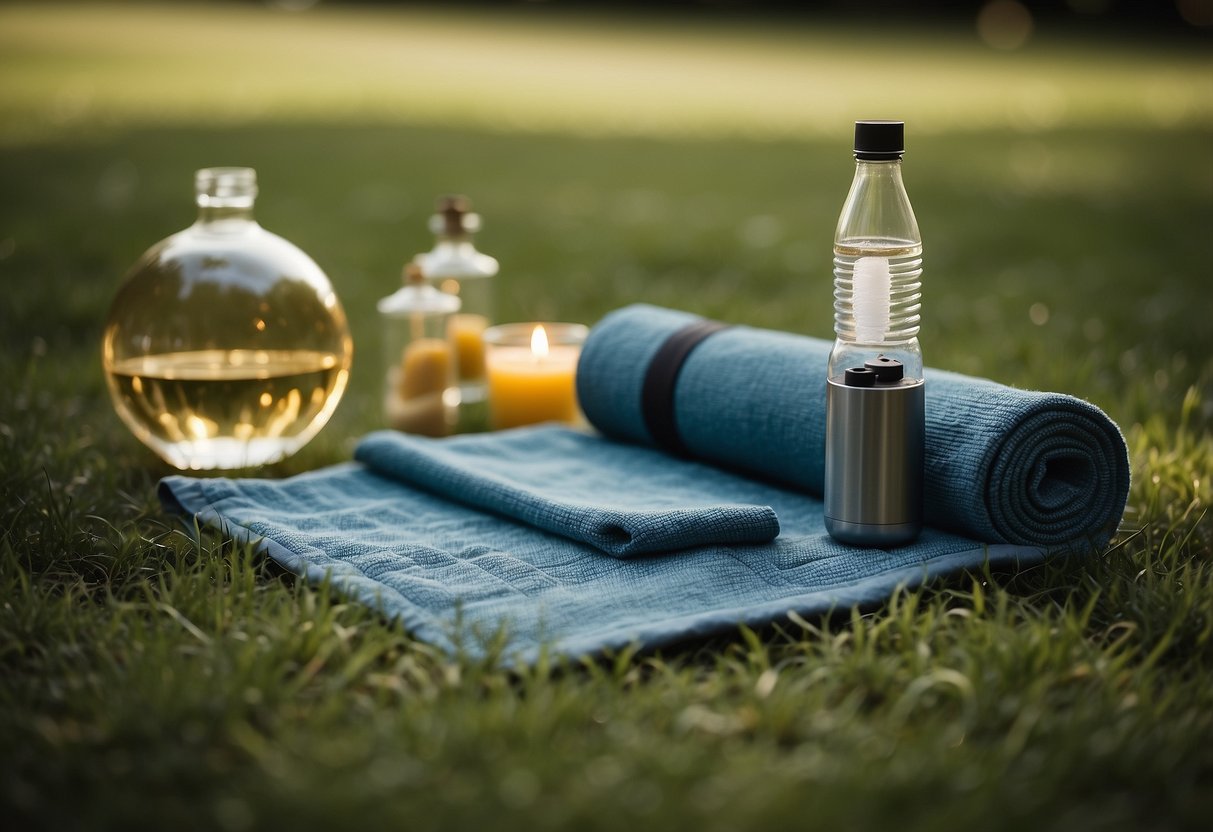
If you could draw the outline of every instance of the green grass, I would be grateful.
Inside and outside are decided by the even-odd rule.
[[[1018,84],[1001,61],[1112,104],[1025,129],[974,80],[953,104],[989,116],[985,127],[960,132],[926,91],[906,103],[929,127],[912,135],[905,177],[927,242],[924,344],[930,364],[1089,397],[1125,427],[1135,479],[1122,529],[1108,551],[1018,574],[977,574],[895,598],[880,609],[750,631],[668,650],[506,672],[496,660],[448,659],[326,588],[305,586],[254,553],[208,532],[195,542],[156,506],[153,485],[168,469],[125,432],[109,405],[97,354],[104,313],[124,271],[147,245],[191,222],[190,172],[208,164],[253,164],[261,177],[260,220],[310,252],[330,274],[350,316],[357,350],[350,390],[329,427],[296,457],[261,473],[278,477],[347,459],[355,437],[378,426],[379,356],[374,300],[396,288],[401,262],[426,244],[424,222],[435,194],[466,190],[486,218],[482,246],[502,259],[501,318],[592,320],[636,299],[813,335],[830,334],[829,242],[850,172],[839,109],[784,125],[759,101],[743,126],[705,115],[713,96],[690,88],[687,107],[699,126],[689,140],[677,115],[628,121],[622,99],[607,97],[598,119],[573,130],[558,117],[562,96],[524,95],[508,76],[479,91],[461,80],[459,113],[433,110],[398,88],[372,111],[307,109],[309,76],[256,92],[252,116],[166,103],[161,79],[97,72],[85,111],[51,93],[107,49],[144,69],[169,30],[163,13],[74,13],[76,24],[103,34],[85,47],[56,10],[0,9],[0,40],[19,29],[24,50],[0,49],[0,286],[0,808],[15,828],[372,828],[774,828],[1204,828],[1213,807],[1213,393],[1207,230],[1213,199],[1207,88],[1189,72],[1197,57],[1056,43],[991,61],[964,44],[916,38],[885,58],[915,91],[950,61],[970,60],[978,76]],[[600,33],[564,19],[558,25],[595,60],[655,49],[662,32],[617,21]],[[328,39],[292,17],[299,36],[348,56],[351,40],[401,19],[325,10]],[[746,67],[760,79],[786,65],[796,33],[745,30]],[[551,48],[555,24],[544,18],[505,26],[498,49]],[[536,123],[485,126],[472,103],[501,98],[527,106]],[[1142,117],[1130,76],[1184,106],[1178,120]],[[425,14],[427,39],[484,37],[488,23]],[[195,32],[235,18],[263,26],[264,12],[192,10]],[[730,32],[690,29],[684,48],[706,60]],[[174,72],[204,90],[203,76],[182,69],[201,46],[186,39]],[[108,36],[124,21],[142,27],[120,51]],[[644,106],[664,114],[661,83]],[[1093,57],[1116,63],[1105,75],[1085,65]]]

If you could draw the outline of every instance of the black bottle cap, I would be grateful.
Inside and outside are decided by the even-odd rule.
[[[881,355],[876,358],[865,362],[865,367],[874,372],[877,380],[882,383],[892,383],[902,380],[904,376],[904,367],[900,361]]]
[[[867,120],[855,122],[854,154],[856,159],[874,161],[900,159],[904,152],[904,122],[898,121]]]
[[[872,370],[865,367],[846,368],[844,375],[844,382],[845,386],[854,387],[873,387],[877,379],[876,373]]]

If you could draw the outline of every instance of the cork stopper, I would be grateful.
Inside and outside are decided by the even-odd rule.
[[[403,281],[406,286],[419,286],[425,283],[425,278],[424,273],[420,265],[415,262],[409,262],[404,266],[403,273]]]
[[[463,195],[448,195],[440,198],[437,202],[435,215],[431,218],[430,227],[433,233],[450,238],[458,238],[465,237],[479,230],[480,224],[479,216],[471,211],[471,200]]]

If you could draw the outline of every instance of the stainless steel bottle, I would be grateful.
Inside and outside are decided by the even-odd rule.
[[[863,546],[895,546],[913,541],[921,529],[924,416],[924,381],[904,378],[902,365],[895,360],[880,356],[866,366],[844,370],[843,378],[827,380],[827,439],[825,477],[825,521],[828,532],[841,542]]]

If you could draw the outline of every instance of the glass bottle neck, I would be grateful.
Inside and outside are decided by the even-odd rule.
[[[199,209],[197,225],[213,232],[228,232],[246,229],[253,223],[253,206],[257,193],[256,174],[252,168],[220,167],[198,170],[195,175],[196,203]]]
[[[883,159],[872,159],[855,157],[857,169],[862,169],[891,171],[893,170],[900,171],[902,162],[902,158]]]
[[[218,205],[208,205],[200,204],[196,224],[205,227],[209,230],[233,230],[255,223],[251,200],[248,205],[240,206]]]
[[[904,189],[902,178],[902,159],[882,160],[874,160],[856,159],[855,180],[865,180],[869,183],[869,187],[890,187]]]

